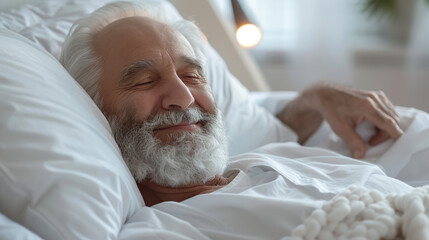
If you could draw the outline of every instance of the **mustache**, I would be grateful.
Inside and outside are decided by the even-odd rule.
[[[198,122],[204,124],[208,122],[217,115],[204,111],[199,107],[194,107],[183,110],[170,110],[158,113],[149,117],[141,123],[140,127],[148,131],[152,131],[157,128],[169,125],[176,125],[180,124],[184,122],[189,123],[196,123]]]

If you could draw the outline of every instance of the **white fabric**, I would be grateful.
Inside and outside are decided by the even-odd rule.
[[[176,237],[195,239],[280,239],[291,234],[293,229],[304,221],[312,211],[322,206],[324,200],[329,200],[337,193],[353,183],[388,193],[405,193],[411,190],[410,186],[384,175],[382,171],[374,165],[347,158],[322,149],[302,147],[292,143],[266,145],[256,153],[250,153],[237,156],[232,159],[232,164],[228,169],[240,169],[240,172],[230,184],[215,192],[194,197],[179,203],[175,202],[164,202],[149,208],[142,208],[125,224],[118,238],[122,240],[149,238],[154,239],[166,239],[172,234],[170,226],[179,226],[173,230]]]
[[[397,141],[389,140],[381,144],[374,147],[367,146],[367,150],[366,154],[362,160],[371,163],[375,163],[384,169],[388,176],[396,178],[403,181],[412,186],[421,186],[429,182],[429,174],[426,173],[429,168],[429,160],[428,162],[429,150],[424,143],[429,136],[429,130],[427,124],[429,121],[429,114],[417,109],[401,107],[397,106],[396,110],[401,117],[400,126],[402,129],[406,129],[405,135]],[[331,150],[345,156],[352,156],[345,142],[337,136],[325,121],[305,144],[305,146],[316,147]],[[270,112],[275,115],[297,96],[296,92],[279,91],[271,93],[261,92],[257,92],[251,93],[252,100],[262,106]],[[357,127],[357,131],[364,140],[368,140],[375,132],[374,126],[365,120],[362,124]],[[411,142],[416,144],[409,144]]]
[[[18,224],[6,217],[2,214],[0,212],[0,236],[2,240],[42,240],[40,237],[35,234],[24,227]]]
[[[230,155],[234,155],[252,150],[265,144],[273,142],[279,142],[296,141],[297,137],[294,132],[283,124],[266,109],[261,107],[252,100],[252,96],[246,88],[230,73],[221,57],[211,48],[207,54],[208,66],[207,77],[213,92],[216,103],[224,115],[224,119],[228,140],[228,146]],[[289,99],[285,95],[283,99]]]
[[[34,232],[44,239],[115,239],[124,221],[143,205],[142,198],[131,175],[121,157],[119,149],[111,135],[109,126],[103,115],[83,90],[68,74],[55,58],[20,35],[4,29],[0,29],[0,167],[0,212]]]
[[[224,115],[225,127],[227,131],[229,151],[230,156],[248,151],[272,142],[297,141],[295,133],[262,108],[250,100],[248,91],[229,71],[224,62],[211,46],[207,54],[207,78],[212,90],[217,105]],[[17,32],[21,34],[47,50],[57,58],[59,57],[62,43],[72,24],[75,20],[113,0],[69,0],[65,1],[47,0],[46,1],[29,4],[17,9],[0,13],[0,26]],[[153,3],[150,7],[151,11],[157,11],[159,15],[166,16],[166,21],[174,21],[183,19],[170,2],[163,0],[139,0],[144,2]]]
[[[6,28],[13,31],[17,32],[38,45],[44,48],[58,59],[60,55],[62,44],[72,24],[78,19],[90,13],[108,3],[114,0],[67,0],[61,1],[51,0],[43,1],[33,1],[20,7],[8,10],[0,13],[0,27]],[[173,21],[182,18],[177,11],[170,3],[163,0],[140,0],[150,5],[151,11],[155,11],[166,18],[167,21]]]
[[[403,181],[412,186],[420,186],[429,183],[429,175],[427,169],[429,169],[429,163],[428,158],[429,154],[429,150],[427,146],[427,140],[429,137],[429,114],[413,108],[396,107],[396,111],[401,115],[400,126],[404,130],[404,135],[396,141],[389,140],[374,147],[367,146],[367,152],[365,156],[362,160],[371,163],[375,163],[384,169],[387,175]],[[324,123],[319,129],[305,144],[307,146],[317,147],[331,150],[343,155],[347,156],[351,155],[345,143],[337,135],[333,133],[328,124]],[[366,121],[356,129],[364,140],[368,140],[375,131],[374,126]]]
[[[286,106],[289,102],[296,98],[299,94],[298,92],[292,91],[273,91],[269,92],[250,92],[250,94],[251,100],[258,104],[260,106],[261,106],[272,114],[275,115],[279,114]]]

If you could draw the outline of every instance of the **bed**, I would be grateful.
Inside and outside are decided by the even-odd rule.
[[[359,239],[392,239],[399,235],[412,239],[429,239],[429,219],[426,212],[429,207],[428,183],[429,155],[429,115],[416,109],[397,107],[401,117],[401,127],[406,132],[397,142],[390,140],[369,150],[364,160],[352,159],[344,143],[334,134],[325,122],[303,147],[297,144],[295,134],[274,117],[297,93],[293,92],[250,92],[229,71],[223,60],[212,47],[208,50],[207,77],[217,104],[224,116],[230,155],[230,168],[251,174],[254,179],[242,174],[229,186],[210,194],[205,194],[180,202],[165,202],[152,207],[146,207],[134,181],[121,156],[106,119],[86,93],[68,74],[57,60],[63,40],[74,20],[104,5],[109,0],[71,0],[63,1],[47,0],[28,3],[0,12],[0,239],[285,239],[336,239],[355,237]],[[142,0],[150,10],[172,21],[183,18],[169,1]],[[365,122],[357,128],[362,137],[368,138],[373,130],[369,123]]]

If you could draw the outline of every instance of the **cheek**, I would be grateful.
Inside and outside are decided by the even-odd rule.
[[[215,114],[216,112],[216,105],[212,94],[208,86],[192,90],[192,93],[196,102],[200,107],[206,111],[211,112],[209,113]]]
[[[150,95],[152,94],[128,94],[128,96],[125,96],[122,100],[121,102],[124,103],[117,107],[117,111],[122,112],[120,111],[124,111],[124,109],[128,109],[132,108],[134,113],[134,120],[137,121],[143,121],[149,117],[157,112],[156,109],[157,109],[159,104],[159,99],[155,96]],[[125,97],[126,100],[124,100]]]
[[[115,116],[120,118],[123,119],[126,117],[128,118],[130,116],[126,115],[135,110],[134,106],[127,100],[129,99],[124,99],[117,96],[114,96],[114,97],[106,99],[107,98],[103,98],[103,110],[105,114],[106,115],[111,116]]]
[[[98,85],[99,89],[99,93],[102,101],[102,110],[109,115],[111,115],[115,113],[116,105],[115,107],[116,97],[108,83],[107,84],[105,78],[102,78],[102,79]]]

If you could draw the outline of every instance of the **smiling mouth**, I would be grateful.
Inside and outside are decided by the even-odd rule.
[[[156,128],[153,130],[154,132],[159,131],[193,131],[201,128],[201,124],[200,122],[190,123],[189,123],[186,122],[175,125],[169,125],[163,126]]]

